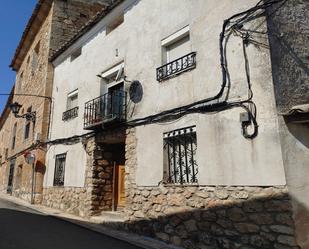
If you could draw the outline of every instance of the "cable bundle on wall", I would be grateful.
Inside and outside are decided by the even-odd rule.
[[[227,39],[231,32],[236,30],[240,31],[245,23],[264,15],[267,8],[278,3],[283,3],[280,7],[288,0],[262,0],[257,3],[257,5],[243,12],[234,15],[224,21],[219,39],[220,47],[220,61],[222,73],[222,82],[220,90],[215,96],[198,101],[191,104],[176,108],[161,112],[161,113],[142,118],[137,119],[127,122],[127,126],[136,126],[166,121],[174,118],[178,118],[188,113],[201,112],[199,113],[216,112],[238,107],[243,108],[249,115],[251,122],[249,123],[242,123],[242,133],[245,138],[252,139],[256,137],[258,133],[258,126],[256,118],[257,117],[256,106],[252,100],[253,96],[251,85],[248,60],[245,46],[254,41],[249,39],[250,35],[247,30],[246,35],[242,37],[243,41],[243,48],[245,64],[246,75],[248,87],[248,98],[244,100],[235,102],[221,101],[217,103],[209,103],[220,99],[223,95],[227,86],[228,76],[227,61],[225,47]],[[248,133],[247,128],[252,125],[253,129],[252,133]]]

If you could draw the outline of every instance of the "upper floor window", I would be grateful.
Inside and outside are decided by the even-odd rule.
[[[160,81],[179,74],[195,67],[196,61],[195,59],[196,53],[192,51],[191,47],[190,34],[189,26],[186,27],[166,38],[161,41],[162,51],[162,61],[164,65],[157,69],[157,80]]]
[[[69,110],[78,106],[78,90],[73,90],[75,91],[70,92],[67,97],[67,110]]]
[[[67,109],[63,114],[62,119],[63,121],[68,120],[74,118],[78,116],[78,90],[76,90],[68,94],[67,99]]]
[[[30,130],[31,124],[30,120],[26,120],[24,134],[24,140],[28,140],[30,135]],[[32,112],[32,106],[27,109],[27,113],[28,113]]]
[[[71,61],[73,61],[77,58],[82,54],[82,47],[80,47],[77,49],[73,52],[72,51],[71,57]]]
[[[39,62],[40,45],[40,40],[35,47],[33,52],[32,59],[32,63],[31,65],[32,69],[32,73],[34,73],[38,66]]]
[[[12,138],[12,147],[11,145],[12,150],[15,149],[16,139],[17,127],[17,123],[15,123],[13,127]]]
[[[198,166],[196,160],[197,143],[196,136],[196,129],[195,125],[190,127],[184,128],[165,133],[164,136],[164,174],[165,182],[169,183],[178,184],[190,184],[198,182],[197,176],[198,172]]]
[[[114,30],[124,22],[124,13],[122,13],[120,14],[114,18],[113,19],[107,26],[106,29],[106,34],[108,34]]]
[[[19,76],[19,79],[17,83],[16,84],[16,91],[17,93],[21,93],[21,91],[23,83],[23,78],[24,72],[21,72]]]
[[[162,45],[163,55],[162,54],[163,64],[165,64],[171,62],[191,52],[191,46],[190,39],[189,30],[186,30],[186,32],[180,35],[180,34],[173,35],[172,38],[167,38],[162,41]]]

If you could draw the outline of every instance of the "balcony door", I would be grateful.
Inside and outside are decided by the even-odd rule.
[[[124,86],[123,82],[122,82],[108,88],[108,99],[109,97],[108,106],[108,116],[111,118],[117,118],[121,119],[121,116],[123,112],[124,98]]]

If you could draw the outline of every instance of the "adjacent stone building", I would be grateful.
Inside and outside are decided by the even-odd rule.
[[[128,0],[115,2],[113,7],[103,12],[53,55],[52,60],[55,70],[52,96],[56,99],[51,122],[51,138],[46,159],[47,169],[44,182],[43,204],[82,216],[105,215],[107,211],[114,211],[125,216],[125,222],[109,224],[138,233],[158,238],[167,242],[189,248],[298,248],[306,243],[301,230],[304,226],[298,223],[295,231],[296,209],[293,193],[294,185],[288,182],[292,165],[287,160],[289,152],[282,138],[276,103],[277,94],[272,55],[270,50],[268,24],[264,10],[274,14],[283,6],[260,2],[248,15],[244,11],[254,6],[259,1],[186,1],[139,1]],[[300,150],[298,161],[302,161],[308,151]],[[309,197],[298,195],[306,203]],[[308,209],[304,208],[302,212],[308,214]],[[291,8],[301,9],[297,4]]]
[[[2,148],[1,155],[3,164],[1,178],[1,187],[2,191],[7,192],[27,200],[30,200],[32,193],[32,184],[35,183],[35,202],[40,202],[42,197],[43,178],[46,170],[45,161],[46,146],[43,144],[49,139],[50,119],[53,104],[51,96],[53,77],[53,67],[49,62],[49,58],[61,45],[67,41],[86,23],[105,7],[100,1],[62,0],[39,0],[25,29],[12,61],[11,67],[16,73],[16,82],[13,94],[9,99],[1,118],[2,128],[0,133],[7,140],[2,140]],[[9,105],[16,102],[21,105],[19,115],[30,113],[35,113],[35,119],[29,120],[22,118],[16,118],[13,114],[9,113]],[[33,153],[36,157],[35,164],[35,175],[33,180],[32,173],[32,166],[25,162],[24,155],[29,152]]]

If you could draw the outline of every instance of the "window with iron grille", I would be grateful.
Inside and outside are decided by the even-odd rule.
[[[196,138],[196,127],[194,126],[176,130],[170,132],[164,133],[164,179],[166,183],[179,184],[195,184],[198,182],[197,178],[198,170],[198,166],[196,160],[197,141]]]
[[[66,159],[66,153],[62,154],[56,155],[55,165],[54,180],[53,185],[56,186],[63,186],[64,184],[65,165]]]

